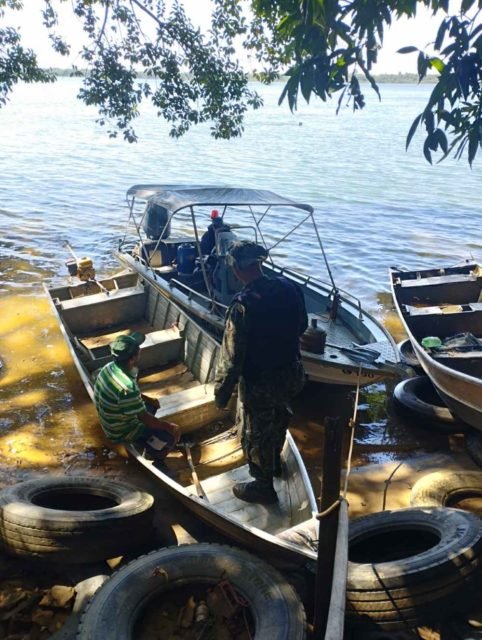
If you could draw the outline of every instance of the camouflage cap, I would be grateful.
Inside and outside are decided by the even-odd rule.
[[[139,332],[134,332],[129,335],[121,335],[116,337],[114,341],[110,345],[110,350],[115,360],[123,361],[127,360],[137,353],[139,346],[145,341],[145,336]]]
[[[235,263],[238,268],[244,269],[251,265],[264,261],[268,256],[268,250],[252,241],[244,240],[242,241],[238,241],[233,244],[229,250],[230,264]]]

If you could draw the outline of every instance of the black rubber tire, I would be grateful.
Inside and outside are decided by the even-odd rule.
[[[134,640],[133,631],[136,620],[142,615],[142,610],[149,601],[163,593],[191,583],[215,584],[225,577],[248,603],[255,623],[255,640],[304,640],[306,633],[306,625],[304,609],[296,592],[275,569],[248,553],[228,546],[206,543],[165,548],[134,560],[116,573],[101,587],[83,614],[77,636],[78,640]]]
[[[423,371],[419,361],[413,348],[410,340],[408,338],[397,343],[397,347],[400,355],[401,361],[414,369],[418,372]]]
[[[457,419],[446,406],[444,406],[441,398],[439,398],[428,376],[422,375],[406,379],[397,384],[393,392],[394,403],[401,411],[412,418],[417,420],[417,424],[429,426],[443,432],[450,433],[456,433],[463,432],[469,429],[469,426]]]
[[[472,514],[455,509],[429,507],[378,513],[355,520],[351,523],[349,540],[351,555],[358,553],[355,544],[366,544],[370,554],[370,543],[377,554],[388,548],[388,557],[382,561],[349,562],[347,589],[347,614],[354,625],[375,624],[388,631],[418,626],[431,620],[435,620],[455,609],[460,610],[461,597],[466,596],[468,586],[475,586],[481,562],[482,528],[480,520]],[[424,534],[430,534],[423,546],[410,556],[401,558],[395,550],[390,560],[391,549],[402,545],[404,556],[410,540],[423,539]],[[389,534],[396,534],[399,538],[393,537],[393,545]],[[362,547],[361,555],[366,557],[367,553]]]
[[[152,535],[153,496],[122,482],[86,477],[59,478],[55,477],[32,480],[9,487],[0,492],[0,547],[12,555],[43,557],[58,561],[90,562],[124,554],[138,547]],[[67,503],[75,497],[81,500],[86,500],[92,508],[84,509],[69,509]]]
[[[355,609],[366,605],[366,610],[386,609],[385,603],[396,603],[399,608],[406,608],[415,604],[428,602],[434,599],[437,592],[441,597],[457,590],[459,585],[463,582],[468,582],[478,573],[481,562],[477,559],[472,562],[465,565],[459,568],[456,575],[450,576],[443,581],[437,580],[425,582],[403,589],[391,589],[387,588],[383,590],[371,591],[349,591],[349,599]]]
[[[465,436],[465,447],[467,452],[472,459],[478,466],[482,468],[482,432],[475,429],[470,429]]]
[[[464,496],[482,496],[482,471],[467,471],[463,472],[444,471],[427,474],[418,480],[412,488],[410,501],[412,506],[417,507],[434,507],[451,506],[450,502]]]
[[[429,534],[433,539],[433,544],[427,549],[410,556],[381,562],[368,562],[360,563],[349,561],[347,585],[347,591],[383,591],[423,584],[438,580],[448,581],[457,576],[459,568],[473,562],[478,562],[482,543],[481,539],[482,529],[481,521],[473,514],[456,509],[440,508],[408,508],[399,510],[376,513],[354,520],[350,523],[349,542],[350,554],[353,558],[353,548],[360,543],[369,543],[376,540],[379,547],[383,536],[389,544],[391,534],[399,535],[401,530],[414,532],[418,535]]]

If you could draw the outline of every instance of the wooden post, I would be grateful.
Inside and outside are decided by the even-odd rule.
[[[323,640],[325,634],[330,602],[337,534],[339,510],[336,508],[319,520],[319,538],[315,592],[314,613],[314,640]],[[340,496],[341,472],[341,460],[343,432],[339,419],[327,417],[325,421],[323,458],[322,463],[322,485],[320,505],[320,512],[324,511],[336,502]]]

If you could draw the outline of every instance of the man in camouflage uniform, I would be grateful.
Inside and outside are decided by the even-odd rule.
[[[218,407],[226,407],[238,381],[241,404],[240,414],[241,440],[254,482],[236,484],[233,488],[235,496],[245,501],[269,504],[277,501],[277,494],[273,487],[273,476],[281,476],[280,454],[284,442],[291,412],[288,402],[303,388],[304,374],[299,351],[299,338],[308,325],[303,294],[296,284],[282,277],[267,278],[262,271],[261,264],[268,254],[264,248],[252,242],[242,241],[234,244],[229,252],[228,261],[244,287],[233,299],[227,313],[223,341],[216,372],[215,398]]]

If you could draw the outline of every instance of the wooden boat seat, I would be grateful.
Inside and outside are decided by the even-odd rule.
[[[108,294],[103,292],[83,297],[78,297],[63,301],[58,303],[59,310],[72,334],[81,334],[92,333],[108,327],[135,322],[142,318],[147,300],[147,293],[143,287],[131,287],[124,289],[114,290]]]
[[[140,370],[158,367],[170,362],[179,361],[183,346],[183,338],[177,326],[168,329],[145,333],[145,340],[140,347]],[[112,341],[118,336],[130,333],[130,330],[111,331],[106,334],[80,338],[75,337],[74,342],[86,359],[85,364],[91,372],[101,367],[112,359],[109,346]]]
[[[413,332],[419,340],[426,336],[436,336],[442,339],[455,334],[465,332],[469,332],[478,337],[482,336],[482,303],[478,302],[464,304],[457,304],[419,307],[407,305],[402,305],[402,310],[404,315],[408,316],[410,325]]]
[[[214,383],[208,383],[173,393],[167,396],[160,398],[161,407],[156,413],[156,417],[160,419],[164,419],[168,416],[170,421],[180,426],[183,433],[188,433],[213,422],[225,418],[226,414],[225,410],[217,408],[214,402]]]
[[[475,282],[481,277],[476,274],[477,273],[472,272],[464,274],[444,274],[436,276],[405,279],[405,280],[398,279],[396,284],[402,288],[414,288],[435,285],[442,285],[455,283],[460,284],[468,282]]]
[[[396,278],[394,282],[397,297],[400,303],[424,302],[428,304],[442,304],[448,301],[459,303],[478,301],[482,288],[482,279],[480,271],[474,267],[474,270],[464,273],[443,274],[416,278]]]

